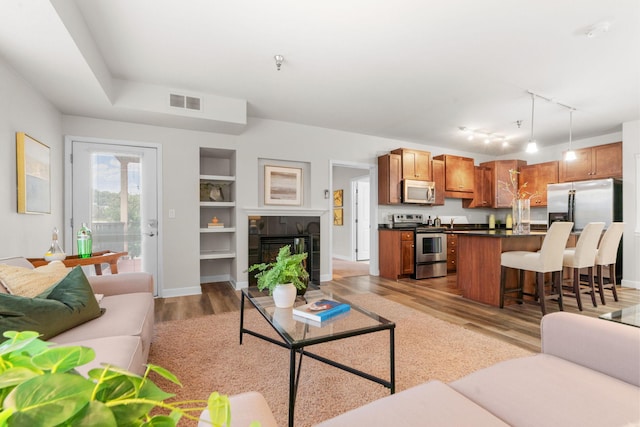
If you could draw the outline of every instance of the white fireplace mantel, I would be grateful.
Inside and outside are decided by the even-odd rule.
[[[315,216],[319,217],[330,212],[327,210],[316,209],[294,208],[253,207],[246,207],[242,210],[249,216]]]

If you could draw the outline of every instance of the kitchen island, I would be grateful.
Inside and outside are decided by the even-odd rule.
[[[510,230],[471,230],[467,231],[450,231],[448,232],[457,235],[457,286],[462,292],[463,297],[476,301],[498,307],[500,298],[501,252],[510,251],[536,251],[541,248],[546,232],[540,231],[533,231],[528,234],[515,234]],[[517,270],[507,269],[506,288],[515,287],[517,282]],[[533,292],[535,279],[534,274],[528,272],[525,276],[525,292]]]

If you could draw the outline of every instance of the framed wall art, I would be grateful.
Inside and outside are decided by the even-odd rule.
[[[343,224],[343,209],[341,208],[334,208],[333,211],[333,224],[337,226],[342,226]]]
[[[335,190],[333,195],[334,199],[334,206],[337,207],[342,207],[343,205],[343,189],[338,189],[340,190]]]
[[[264,170],[265,176],[264,181],[265,185],[264,196],[264,201],[265,205],[281,205],[298,206],[302,205],[303,199],[303,176],[301,168],[297,168],[265,165]]]
[[[18,132],[16,136],[17,180],[18,195],[17,193],[18,209],[18,213],[27,213],[46,214],[51,213],[51,198],[50,159],[50,148],[44,144],[24,133]]]

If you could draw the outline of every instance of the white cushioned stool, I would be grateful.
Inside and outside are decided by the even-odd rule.
[[[602,234],[605,224],[604,222],[592,222],[587,224],[580,234],[575,248],[568,248],[564,250],[563,259],[563,266],[569,268],[573,269],[573,279],[571,289],[572,295],[576,297],[579,310],[582,311],[581,293],[590,293],[593,306],[597,307],[595,296],[593,269],[595,262],[597,252],[598,243]],[[588,268],[588,274],[586,290],[584,292],[580,272],[584,268]]]
[[[563,255],[569,235],[573,226],[573,222],[553,222],[549,228],[543,242],[539,252],[521,251],[510,251],[501,253],[501,266],[500,299],[499,304],[500,308],[504,307],[505,293],[518,292],[517,301],[523,301],[524,271],[536,271],[536,287],[535,296],[540,304],[542,313],[546,315],[546,307],[545,300],[557,297],[560,310],[563,310],[562,299],[562,283]],[[506,268],[511,268],[519,270],[519,282],[516,288],[506,288]],[[544,280],[544,273],[552,273],[552,287],[556,290],[549,295],[545,295]]]

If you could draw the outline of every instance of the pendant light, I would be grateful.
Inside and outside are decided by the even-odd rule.
[[[535,94],[531,93],[532,103],[532,111],[531,130],[531,134],[530,139],[527,145],[526,150],[527,153],[534,153],[538,151],[537,144],[535,140],[534,139],[534,120],[535,98]]]
[[[569,140],[569,148],[565,153],[564,160],[567,161],[572,161],[576,159],[576,154],[574,150],[572,148],[572,117],[573,109],[570,109],[570,119]]]

